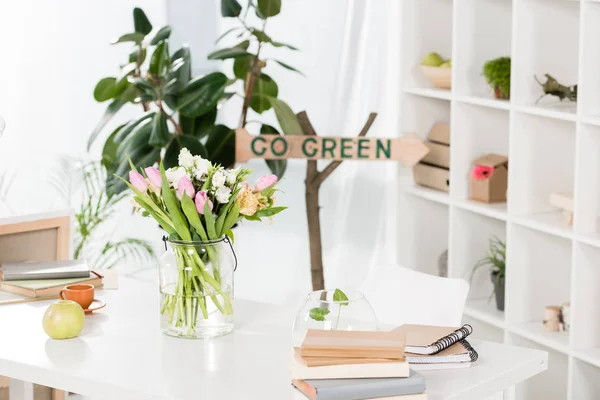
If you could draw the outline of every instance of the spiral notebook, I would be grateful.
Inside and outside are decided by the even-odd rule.
[[[478,358],[478,354],[466,339],[459,342],[435,354],[429,355],[405,353],[406,360],[412,365],[415,364],[434,364],[467,363],[475,362]]]
[[[463,340],[473,332],[472,326],[466,324],[459,328],[455,327],[430,326],[426,325],[415,325],[405,324],[395,329],[394,332],[401,332],[405,334],[405,342],[406,340],[405,352],[409,353],[427,355],[435,354]]]

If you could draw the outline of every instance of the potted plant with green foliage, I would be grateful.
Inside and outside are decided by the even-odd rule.
[[[294,113],[288,105],[278,97],[278,85],[270,76],[263,72],[267,64],[297,72],[295,68],[281,61],[264,57],[265,48],[297,50],[294,46],[276,41],[265,32],[266,21],[280,13],[281,0],[250,1],[244,8],[237,0],[221,0],[221,13],[223,17],[236,19],[240,23],[223,34],[219,39],[236,33],[239,41],[235,46],[220,49],[210,54],[209,59],[220,60],[234,59],[231,76],[221,72],[213,72],[202,76],[192,77],[191,56],[190,49],[185,45],[172,53],[169,41],[171,26],[154,28],[141,8],[133,9],[134,31],[113,40],[112,44],[125,44],[131,46],[128,58],[122,65],[118,75],[101,79],[94,88],[94,98],[99,102],[109,102],[106,111],[89,138],[88,147],[103,136],[102,164],[107,170],[106,194],[119,194],[127,186],[115,176],[126,176],[130,169],[129,159],[138,167],[143,168],[163,163],[166,168],[176,166],[181,149],[186,148],[194,155],[198,155],[225,167],[231,167],[235,162],[235,128],[216,123],[217,113],[220,106],[235,95],[244,98],[238,127],[246,128],[247,124],[257,122],[255,118],[247,119],[250,109],[259,114],[273,109],[281,129],[258,122],[255,134],[301,134],[301,129]],[[140,107],[140,116],[117,126],[112,132],[105,132],[106,125],[126,103]],[[267,165],[280,178],[286,169],[286,160],[267,160]],[[260,21],[259,27],[250,26],[247,16],[252,10]],[[242,93],[237,93],[231,86],[237,82],[242,82]]]
[[[511,60],[511,57],[500,57],[486,62],[483,67],[483,74],[487,81],[494,91],[495,97],[498,99],[510,99]]]
[[[506,260],[506,243],[498,238],[493,236],[489,241],[489,247],[486,255],[475,264],[471,274],[471,282],[476,271],[482,267],[491,267],[491,278],[494,289],[490,297],[495,294],[497,309],[504,312],[505,294],[505,282]]]

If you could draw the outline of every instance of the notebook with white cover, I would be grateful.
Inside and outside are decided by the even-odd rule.
[[[311,366],[305,365],[307,364],[300,355],[298,351],[294,350],[292,359],[291,374],[293,379],[301,380],[312,379],[330,379],[353,378],[397,378],[408,377],[410,373],[408,361],[394,362],[386,362],[386,360],[382,360],[378,363],[366,363],[350,364],[346,363],[337,365]]]
[[[6,281],[27,280],[58,279],[84,278],[89,276],[90,270],[85,260],[61,260],[61,261],[35,262],[6,263],[2,265],[2,280]]]
[[[435,354],[453,345],[469,336],[473,331],[472,327],[466,323],[461,328],[436,326],[404,324],[392,331],[404,333],[406,342],[405,351],[410,353],[419,354]]]
[[[428,355],[405,353],[405,358],[411,365],[420,364],[432,364],[451,363],[474,362],[478,359],[478,354],[466,339],[461,341],[444,350],[432,355]]]

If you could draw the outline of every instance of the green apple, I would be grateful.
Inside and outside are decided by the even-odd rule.
[[[441,64],[440,67],[445,68],[451,68],[452,66],[452,60],[450,59],[446,61]]]
[[[421,63],[422,65],[427,66],[439,67],[444,61],[442,57],[438,53],[434,52],[431,52],[424,57]]]
[[[53,339],[67,339],[75,337],[82,331],[85,321],[85,314],[81,306],[76,302],[69,300],[59,300],[48,307],[43,317],[42,325],[46,334]]]

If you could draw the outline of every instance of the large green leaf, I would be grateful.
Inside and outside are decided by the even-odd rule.
[[[214,72],[200,78],[195,78],[188,83],[179,96],[178,101],[177,110],[182,114],[189,117],[195,117],[200,116],[212,110],[217,104],[220,98],[223,94],[227,85],[227,77],[222,73],[218,72]]]
[[[113,77],[107,77],[109,78],[104,78],[99,81],[94,90],[94,96],[95,100],[99,102],[103,102],[114,98],[121,94],[128,86],[130,84],[125,80],[116,81],[118,80]]]
[[[209,54],[208,57],[209,60],[222,60],[232,58],[241,57],[246,56],[251,54],[241,47],[232,47],[230,48],[226,48],[215,51]]]
[[[257,8],[260,12],[259,17],[264,18],[272,17],[280,13],[281,7],[281,0],[258,0]]]
[[[174,86],[174,93],[178,93],[181,92],[191,79],[191,55],[188,47],[184,46],[173,54],[171,59],[172,61],[169,72],[167,76],[167,81],[170,82],[175,81]],[[168,103],[169,107],[174,108],[176,104],[173,105]]]
[[[283,101],[276,98],[270,97],[269,99],[272,105],[281,128],[286,135],[302,135],[303,132],[296,116],[289,106]]]
[[[225,167],[229,167],[235,164],[235,130],[223,125],[215,125],[211,131],[205,144],[206,149],[208,153],[208,159],[214,163],[218,163]]]
[[[253,35],[261,42],[271,42],[272,40],[265,32],[257,29],[251,29],[252,35]]]
[[[122,130],[119,131],[114,140],[119,143],[123,142],[128,135],[141,123],[148,119],[152,119],[156,111],[148,111],[140,116],[137,120],[132,120],[125,125]]]
[[[149,141],[152,130],[152,120],[145,120],[137,125],[129,135],[120,143],[116,154],[116,158],[119,162],[126,158],[126,155],[141,147],[149,146]]]
[[[133,11],[134,26],[135,32],[138,32],[144,35],[144,36],[148,34],[152,31],[152,25],[144,12],[141,8],[136,7]]]
[[[156,33],[150,42],[150,45],[156,46],[155,45],[164,40],[169,38],[171,33],[171,27],[168,25],[165,26],[160,28]]]
[[[265,74],[261,74],[254,84],[252,96],[250,101],[250,105],[253,110],[260,114],[265,111],[271,108],[271,103],[269,99],[271,97],[275,98],[278,94],[278,87],[275,81],[269,76]]]
[[[186,148],[194,155],[199,155],[207,159],[207,151],[204,145],[203,146],[199,139],[191,135],[185,134],[180,136],[175,136],[168,145],[164,154],[163,163],[165,168],[170,168],[178,165],[178,157],[182,148]]]
[[[102,156],[101,163],[106,169],[110,174],[111,171],[111,167],[116,157],[116,152],[118,147],[118,143],[114,139],[118,133],[126,124],[122,124],[115,129],[107,139],[104,144],[102,152]]]
[[[115,44],[129,42],[133,42],[137,44],[140,44],[143,40],[145,35],[141,33],[137,32],[133,32],[135,33],[131,33],[125,34],[119,37],[112,40],[110,44]]]
[[[265,160],[270,170],[274,174],[280,179],[282,178],[286,170],[287,166],[287,159],[280,159],[278,160]],[[282,135],[275,127],[269,125],[263,124],[260,129],[260,134],[273,134]]]
[[[152,129],[149,141],[150,146],[161,148],[168,144],[172,136],[169,132],[167,121],[165,114],[161,111],[157,111],[153,118],[152,125]]]
[[[109,104],[102,117],[95,127],[90,136],[88,140],[88,151],[91,146],[103,129],[104,127],[113,117],[121,108],[121,107],[127,102],[121,99],[115,99]]]
[[[224,17],[237,17],[241,14],[242,6],[236,0],[221,0],[221,15]]]
[[[164,40],[156,47],[151,57],[148,70],[156,76],[161,77],[165,75],[169,69],[171,60],[170,59],[168,44],[168,40]]]
[[[238,57],[234,59],[233,68],[234,75],[239,79],[246,79],[247,74],[253,60],[255,56],[250,55],[242,57]]]
[[[179,122],[182,129],[185,134],[193,135],[198,138],[201,138],[207,135],[211,130],[215,123],[216,118],[217,114],[217,108],[215,107],[214,109],[198,117],[187,117],[183,115],[179,115]]]

